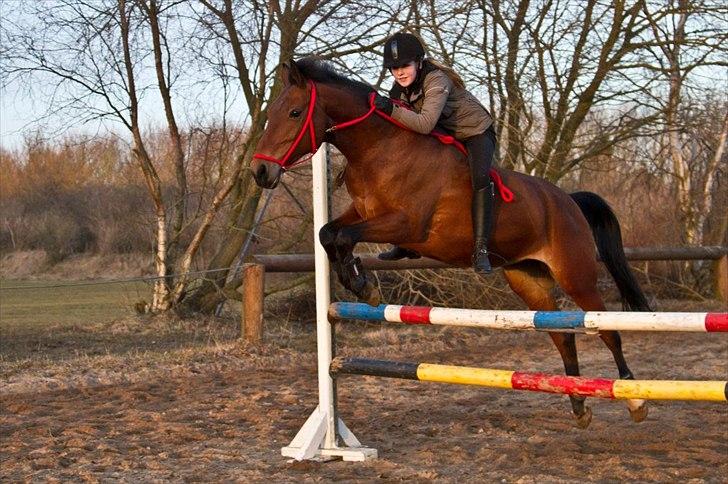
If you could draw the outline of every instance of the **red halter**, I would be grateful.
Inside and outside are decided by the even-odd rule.
[[[315,105],[317,93],[315,83],[309,79],[311,91],[309,104],[306,117],[301,130],[294,141],[292,145],[281,159],[260,153],[255,153],[252,157],[273,162],[279,165],[284,169],[297,165],[305,161],[317,151],[319,147],[316,141],[313,119],[313,113]],[[301,141],[307,129],[309,130],[311,142],[311,151],[308,157],[302,158],[297,162],[291,164],[287,164],[289,159]]]

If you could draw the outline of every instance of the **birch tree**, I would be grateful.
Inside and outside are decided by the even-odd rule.
[[[728,35],[726,17],[728,9],[720,3],[677,0],[664,5],[654,4],[645,5],[644,10],[656,42],[650,51],[652,55],[649,64],[645,64],[645,69],[658,75],[668,87],[662,91],[667,95],[660,98],[665,128],[665,143],[668,149],[670,164],[663,167],[668,171],[676,193],[676,205],[680,214],[685,242],[691,245],[705,244],[705,228],[707,219],[713,210],[716,175],[721,168],[726,170],[726,140],[728,136],[728,100],[725,96],[726,70],[728,63]],[[709,137],[705,139],[706,121],[711,118],[697,115],[695,95],[701,96],[703,101],[717,106],[718,122]],[[724,83],[722,95],[711,97],[712,82],[692,82],[692,76],[710,76],[713,69],[719,69],[715,80]],[[702,111],[711,111],[708,105]]]
[[[167,311],[183,297],[188,279],[174,275],[186,273],[211,223],[238,176],[240,164],[233,170],[232,176],[218,180],[218,189],[204,214],[196,223],[196,231],[190,244],[182,251],[178,249],[181,233],[192,223],[187,218],[187,187],[185,158],[182,146],[182,137],[173,107],[173,79],[180,68],[171,58],[180,51],[173,52],[164,25],[183,3],[152,0],[108,0],[102,1],[60,0],[53,3],[38,4],[30,2],[19,4],[26,14],[2,32],[10,54],[4,61],[4,71],[18,81],[26,82],[35,95],[49,94],[49,114],[63,114],[67,120],[81,124],[100,120],[122,125],[131,136],[131,152],[144,177],[155,217],[154,263],[156,275],[151,310],[155,312]],[[142,98],[153,92],[159,93],[164,107],[166,124],[173,155],[168,159],[155,159],[148,147],[143,130]],[[171,196],[165,196],[164,185],[160,172],[168,171],[165,165],[170,165],[175,187]],[[151,68],[155,76],[147,74]]]

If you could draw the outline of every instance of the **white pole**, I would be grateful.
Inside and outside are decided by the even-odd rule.
[[[355,436],[335,414],[334,405],[335,398],[333,381],[329,373],[329,368],[332,358],[332,331],[328,316],[330,301],[330,265],[326,252],[319,240],[319,230],[329,221],[328,217],[327,144],[324,142],[312,159],[314,244],[316,301],[319,404],[288,447],[282,448],[282,455],[300,460],[307,459],[327,459],[339,457],[352,461],[361,461],[377,457],[376,449],[362,447]],[[337,430],[346,447],[338,447],[336,440]]]
[[[317,332],[318,371],[319,403],[319,409],[325,410],[327,416],[326,423],[326,436],[324,442],[324,448],[331,448],[335,446],[335,426],[333,381],[329,374],[329,368],[332,357],[332,336],[331,325],[328,319],[328,310],[330,303],[330,264],[325,250],[319,240],[320,229],[329,221],[327,168],[328,162],[326,155],[327,147],[324,143],[314,156],[312,162],[313,223],[314,233],[315,277]]]

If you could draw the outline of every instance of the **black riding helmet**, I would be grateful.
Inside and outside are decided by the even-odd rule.
[[[383,64],[386,69],[390,69],[395,67],[402,66],[413,61],[418,61],[424,58],[425,54],[424,47],[417,37],[411,34],[399,32],[393,35],[385,42],[383,60]]]

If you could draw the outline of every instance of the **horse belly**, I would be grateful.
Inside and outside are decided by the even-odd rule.
[[[434,215],[425,242],[413,244],[402,244],[403,247],[416,251],[424,256],[455,266],[467,267],[471,265],[471,258],[474,242],[469,208],[465,211],[457,209],[438,212]]]

